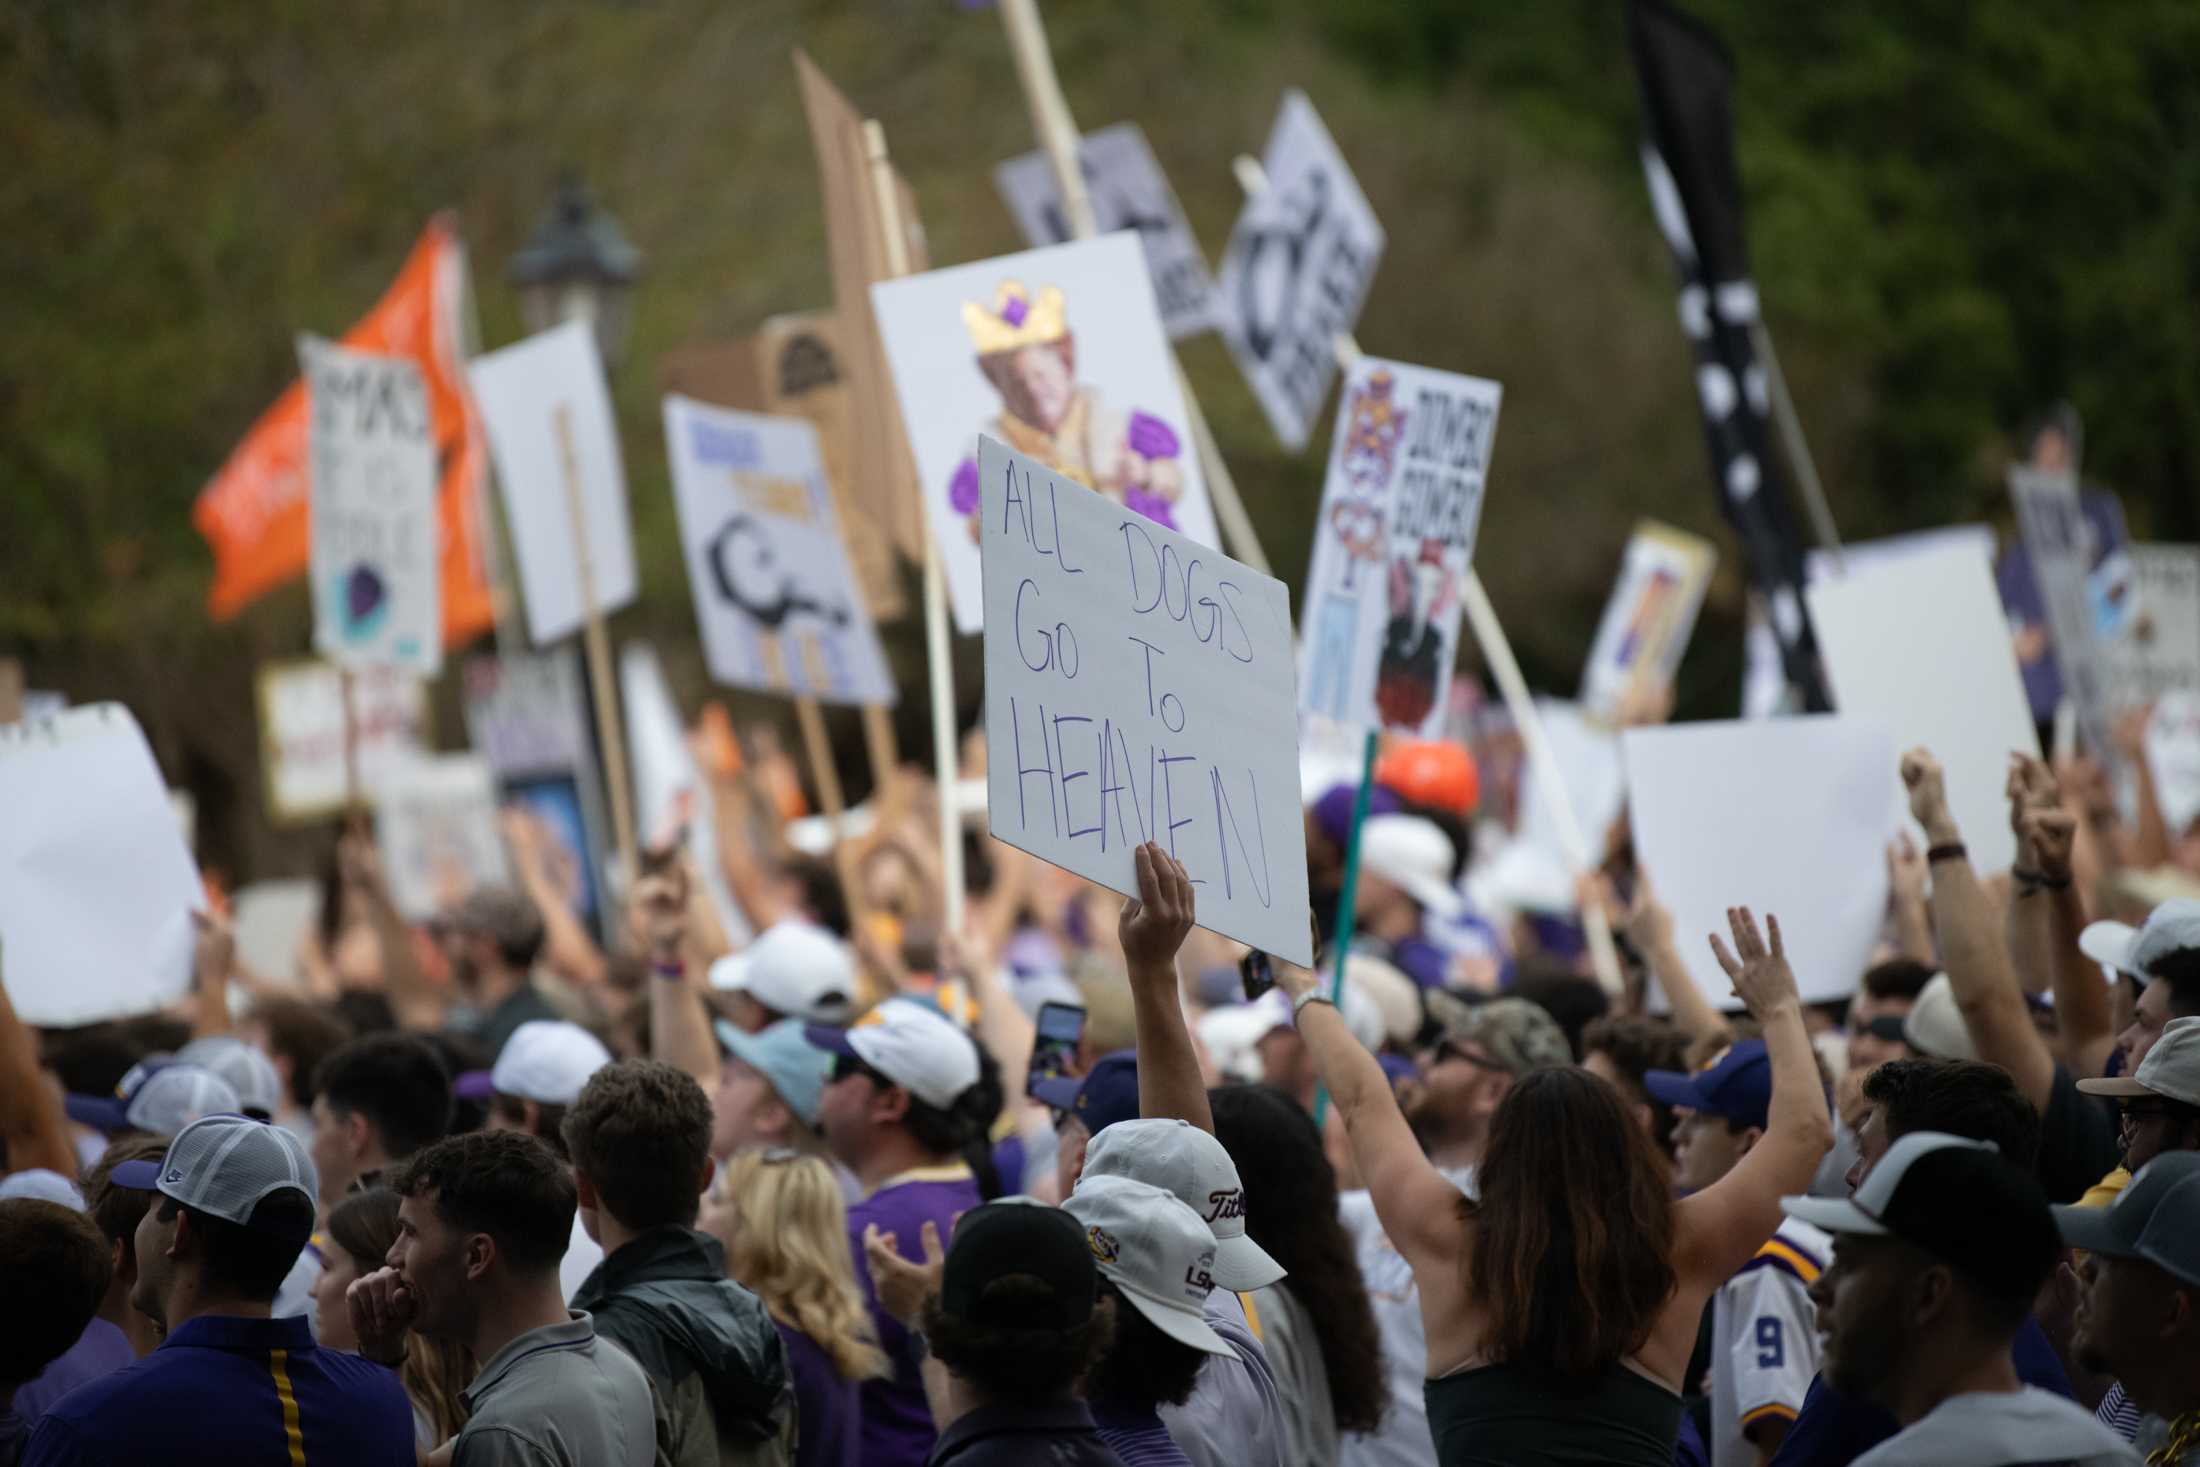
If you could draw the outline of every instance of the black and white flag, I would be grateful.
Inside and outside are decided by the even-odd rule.
[[[1642,92],[1646,132],[1642,153],[1653,208],[1680,275],[1679,317],[1693,348],[1696,385],[1721,509],[1743,542],[1747,564],[1765,604],[1787,681],[1807,711],[1829,707],[1814,637],[1802,596],[1805,557],[1796,519],[1769,451],[1767,383],[1751,340],[1759,303],[1748,265],[1730,114],[1731,62],[1715,33],[1663,0],[1636,0],[1630,7],[1630,43]]]

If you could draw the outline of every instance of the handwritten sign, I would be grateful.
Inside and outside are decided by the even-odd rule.
[[[549,652],[477,656],[466,659],[462,669],[465,720],[471,745],[500,779],[570,771],[591,764],[592,754],[578,658],[572,648]]]
[[[1647,520],[1637,526],[1626,548],[1620,572],[1601,619],[1583,676],[1581,702],[1593,715],[1610,724],[1617,721],[1625,693],[1639,680],[1653,686],[1672,684],[1705,596],[1717,553],[1708,540]]]
[[[477,886],[508,884],[511,874],[497,821],[498,803],[494,779],[486,762],[472,755],[440,755],[415,760],[394,770],[384,785],[377,813],[377,838],[394,904],[409,920],[424,921],[454,905]]]
[[[1310,963],[1307,877],[1298,765],[1291,623],[1286,587],[1069,480],[989,437],[980,437],[989,826],[993,836],[1121,893],[1135,893],[1134,847],[1157,841],[1185,864],[1194,881],[1199,924],[1297,963]]]
[[[298,348],[309,403],[310,509],[310,562],[316,650],[347,667],[396,667],[432,677],[441,665],[438,494],[434,422],[422,373],[414,360],[351,350],[312,336],[300,336]]]
[[[2089,573],[2094,560],[2095,533],[2084,511],[2074,475],[2014,467],[2009,472],[2009,487],[2027,554],[2040,592],[2063,689],[2074,705],[2086,743],[2101,759],[2113,759],[2108,665],[2089,592]]]
[[[1351,724],[1438,738],[1455,660],[1461,615],[1460,586],[1472,558],[1502,389],[1492,381],[1364,357],[1354,366],[1340,404],[1307,584],[1302,681],[1305,710]]]
[[[0,893],[0,964],[9,994],[22,1018],[35,1026],[68,1027],[151,1011],[181,996],[188,988],[193,938],[191,913],[204,905],[198,875],[150,748],[129,710],[111,702],[72,709],[52,717],[0,726]]]
[[[1215,288],[1199,244],[1140,126],[1127,121],[1086,135],[1079,145],[1079,162],[1099,234],[1131,229],[1138,233],[1164,323],[1172,339],[1182,339],[1214,327],[1218,313]],[[1067,242],[1071,237],[1051,159],[1043,149],[1001,163],[995,170],[996,185],[1029,243],[1035,247]]]
[[[1336,145],[1304,93],[1288,91],[1262,156],[1268,186],[1248,199],[1226,247],[1219,274],[1224,337],[1283,445],[1294,451],[1304,448],[1334,372],[1336,337],[1353,331],[1386,242],[1385,234]]]
[[[2132,544],[2127,550],[2137,605],[2121,633],[2110,645],[2111,687],[2119,708],[2159,699],[2171,693],[2200,694],[2200,547],[2186,545]]]
[[[263,664],[256,679],[262,765],[268,813],[277,823],[304,823],[339,813],[350,797],[346,744],[347,717],[341,671],[328,662],[303,658]],[[391,767],[421,754],[428,713],[424,684],[416,677],[394,669],[365,669],[352,676],[350,717],[360,796],[371,803]]]
[[[621,456],[605,377],[590,323],[576,320],[474,360],[468,373],[490,440],[519,568],[531,641],[543,648],[579,629],[584,619],[576,528],[568,496],[568,475],[578,483],[594,607],[605,616],[634,600],[637,588]]]
[[[897,695],[844,545],[825,476],[816,433],[808,422],[715,408],[678,396],[667,396],[663,406],[667,446],[689,577],[708,666],[717,681],[757,691],[844,703],[893,705]]]

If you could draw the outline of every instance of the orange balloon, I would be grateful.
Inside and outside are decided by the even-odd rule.
[[[1376,781],[1407,801],[1464,816],[1474,809],[1479,799],[1479,774],[1471,753],[1458,744],[1432,740],[1396,741],[1381,754],[1376,767]]]

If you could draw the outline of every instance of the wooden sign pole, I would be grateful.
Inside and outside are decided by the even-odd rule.
[[[569,406],[562,403],[553,410],[554,427],[558,438],[564,490],[572,524],[583,619],[584,645],[599,738],[603,748],[621,883],[633,881],[638,873],[638,850],[622,723],[604,623],[595,592],[588,534]],[[618,931],[620,923],[607,923],[607,930]]]
[[[1097,224],[1078,159],[1080,136],[1061,90],[1035,0],[1000,0],[999,9],[1036,134],[1051,162],[1073,239],[1083,240],[1097,236]],[[1189,429],[1218,522],[1237,558],[1264,574],[1272,574],[1267,557],[1191,385],[1171,345],[1170,359],[1185,406]]]
[[[926,516],[925,551],[923,568],[925,627],[935,750],[934,768],[938,794],[945,932],[960,935],[964,921],[964,870],[960,813],[957,800],[959,759],[945,579],[937,539]],[[889,279],[908,274],[908,243],[882,126],[873,119],[864,123],[866,151],[886,238]]]

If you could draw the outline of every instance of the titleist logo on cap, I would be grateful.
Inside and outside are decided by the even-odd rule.
[[[1217,1190],[1210,1193],[1208,1199],[1209,1207],[1204,1219],[1211,1224],[1219,1220],[1242,1218],[1245,1212],[1242,1190]]]

